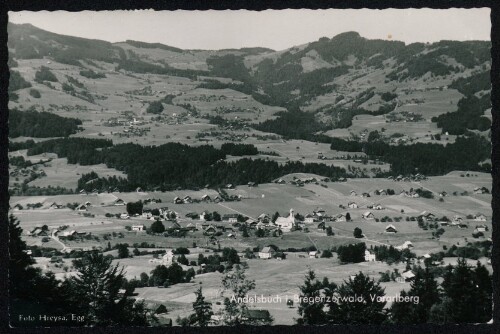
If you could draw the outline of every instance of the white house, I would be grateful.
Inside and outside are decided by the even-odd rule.
[[[371,253],[369,250],[365,250],[365,262],[374,262],[376,261],[376,257],[375,254]]]
[[[318,256],[318,251],[310,251],[309,254],[309,258],[317,258]]]
[[[238,221],[238,214],[225,214],[227,215],[223,215],[222,220],[230,223],[234,223]]]
[[[353,202],[349,202],[348,205],[349,208],[354,208],[352,209],[357,208],[358,208],[358,207],[357,203]]]
[[[275,252],[273,248],[268,246],[265,246],[258,254],[259,258],[262,259],[270,259],[274,256]]]
[[[130,218],[128,214],[126,213],[122,213],[120,216],[121,219],[129,219]]]
[[[133,225],[131,229],[133,230],[131,231],[141,232],[145,231],[145,226],[143,225]]]
[[[381,210],[384,208],[379,204],[375,204],[374,206],[373,204],[373,209],[376,210]]]
[[[170,265],[174,262],[175,258],[174,254],[173,254],[172,250],[170,250],[166,252],[166,253],[162,258],[162,263],[165,265]]]
[[[313,223],[318,220],[317,219],[317,218],[311,214],[307,214],[304,218],[304,222],[307,223]]]
[[[207,194],[206,194],[202,196],[201,199],[203,201],[207,202],[211,201],[211,197]]]
[[[294,227],[295,223],[294,210],[290,208],[290,213],[288,217],[278,217],[276,221],[275,222],[276,225],[280,227],[280,229],[284,232],[290,232],[293,227]]]

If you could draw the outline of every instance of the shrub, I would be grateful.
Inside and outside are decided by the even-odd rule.
[[[32,97],[36,98],[40,98],[41,96],[40,92],[38,90],[34,89],[30,89],[29,93]]]
[[[35,73],[35,81],[41,83],[44,81],[57,82],[58,82],[58,80],[56,76],[50,71],[50,69],[44,66],[42,66],[40,70]]]

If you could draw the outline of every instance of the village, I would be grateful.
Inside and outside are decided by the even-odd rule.
[[[70,261],[73,254],[95,250],[114,256],[117,263],[124,265],[128,279],[138,278],[142,272],[148,273],[158,265],[170,265],[180,261],[175,249],[188,248],[189,254],[181,255],[182,268],[187,269],[195,266],[196,278],[212,287],[217,270],[197,261],[200,254],[206,255],[215,254],[226,248],[235,250],[242,262],[246,262],[258,282],[260,278],[255,270],[272,263],[268,274],[278,274],[272,268],[278,260],[293,270],[296,283],[306,268],[312,265],[321,273],[332,265],[341,271],[334,275],[341,282],[367,265],[379,268],[370,272],[376,279],[380,279],[380,273],[397,269],[392,282],[385,283],[392,292],[400,283],[402,288],[410,283],[414,274],[397,264],[389,264],[378,260],[371,247],[384,246],[415,254],[410,263],[423,265],[426,260],[433,266],[443,266],[454,260],[438,254],[446,248],[466,246],[470,242],[491,240],[491,220],[488,207],[491,198],[486,174],[469,175],[467,184],[462,184],[466,173],[457,172],[441,177],[424,177],[376,179],[350,179],[334,182],[312,175],[289,175],[269,184],[228,185],[219,191],[211,190],[163,192],[145,192],[138,188],[134,193],[102,192],[97,191],[75,195],[12,197],[13,213],[19,218],[26,233],[24,237],[41,269],[54,271],[59,278],[71,276]],[[332,250],[338,247],[358,243],[365,243],[364,263],[343,265]],[[150,294],[151,287],[138,288],[140,297],[151,303],[164,304],[170,289],[178,290],[172,287],[162,291],[161,298]],[[269,311],[275,318],[286,319],[282,314],[291,312],[284,302],[282,307],[275,305]],[[183,302],[167,306],[173,310],[167,317],[185,312],[188,290]],[[129,255],[124,258],[117,257],[117,247],[121,244],[127,245]],[[434,198],[426,198],[419,195],[424,188],[432,194]],[[215,286],[210,299],[217,301],[220,297]],[[268,294],[287,294],[278,286]],[[491,268],[491,262],[487,257],[478,259]],[[341,270],[346,266],[351,267],[351,275]],[[464,205],[472,201],[480,207]],[[265,305],[251,305],[257,310]],[[356,229],[361,229],[360,235],[356,235]]]

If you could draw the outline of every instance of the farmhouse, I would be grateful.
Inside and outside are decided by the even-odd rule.
[[[350,195],[353,196],[357,196],[357,195],[356,191],[352,190],[351,189]]]
[[[323,221],[319,223],[317,227],[319,230],[324,230],[326,229],[326,225],[324,221]]]
[[[357,203],[353,202],[349,202],[348,205],[349,208],[358,208],[358,207]]]
[[[290,208],[290,213],[288,217],[278,217],[276,221],[275,222],[276,225],[280,227],[280,229],[284,232],[290,232],[293,227],[294,227],[295,223],[294,210]]]
[[[374,206],[373,204],[373,209],[376,210],[381,210],[384,208],[379,204],[375,204]]]
[[[207,194],[206,194],[202,196],[201,199],[202,201],[209,202],[211,201],[211,197]]]
[[[114,205],[119,206],[127,205],[126,204],[126,202],[119,198],[115,200]]]
[[[64,206],[55,202],[53,202],[50,206],[49,208],[52,209],[59,209],[63,207]]]
[[[486,232],[488,229],[486,225],[477,225],[475,230],[478,232]]]
[[[248,187],[255,187],[256,185],[256,183],[254,182],[249,182],[247,183]]]
[[[318,251],[310,251],[309,254],[309,258],[317,258],[318,256]]]
[[[262,247],[264,248],[260,251],[259,251],[258,255],[260,259],[270,259],[274,257],[275,253],[274,249],[272,247],[266,246],[267,247]]]
[[[397,233],[397,230],[394,225],[391,224],[389,225],[385,228],[385,232],[388,233]]]
[[[225,188],[230,189],[234,189],[235,188],[234,185],[229,183],[229,184],[226,185]]]
[[[435,216],[435,215],[429,212],[423,211],[418,217],[425,221],[434,221],[436,217]]]
[[[282,179],[281,178],[276,181],[275,182],[279,184],[285,184],[286,182]]]
[[[486,216],[483,214],[479,213],[475,215],[474,218],[475,221],[486,221]]]
[[[120,216],[121,219],[129,219],[130,218],[128,214],[124,213],[123,212]]]
[[[366,197],[364,198],[370,197],[370,194],[366,192],[364,192],[363,194],[362,192],[362,197]]]
[[[335,221],[338,222],[344,222],[348,219],[346,219],[346,215],[342,214],[337,214],[339,215],[335,216]]]
[[[365,262],[374,262],[376,261],[376,257],[375,254],[371,253],[369,250],[365,250],[365,257],[364,255]]]
[[[474,189],[474,194],[488,194],[489,192],[489,190],[485,187],[477,187],[475,188]]]
[[[18,210],[22,210],[23,209],[22,205],[18,204],[16,204],[13,209],[17,211]]]
[[[307,214],[304,218],[304,222],[307,223],[313,223],[318,221],[318,218],[315,216],[311,214]]]
[[[68,237],[77,235],[77,232],[74,230],[70,230],[72,231],[66,231],[62,233],[61,234],[60,236],[64,238],[64,237]]]
[[[141,232],[145,231],[145,226],[143,225],[133,225],[131,229],[133,230],[131,231]]]
[[[223,215],[222,219],[224,222],[233,223],[237,222],[238,220],[238,214],[227,214]]]
[[[317,216],[318,217],[324,217],[326,214],[325,210],[321,208],[317,208],[313,211],[313,215]]]
[[[192,203],[192,198],[188,195],[187,195],[183,198],[182,202],[186,204]]]
[[[411,270],[409,270],[407,271],[402,273],[401,276],[404,280],[406,282],[408,282],[414,279],[415,275]]]
[[[265,213],[261,213],[263,214],[259,215],[257,219],[260,221],[269,221],[270,219],[269,215]]]
[[[401,250],[408,249],[413,247],[413,245],[411,241],[405,241],[402,245],[395,247],[396,249]]]
[[[171,265],[175,259],[175,257],[172,251],[173,250],[170,250],[166,252],[166,253],[162,258],[162,263],[165,265]]]
[[[442,197],[446,197],[447,196],[447,192],[445,191],[443,191],[439,193],[439,196]]]
[[[365,219],[373,219],[375,218],[373,214],[374,213],[372,213],[369,211],[368,211],[364,213],[363,212],[362,217]]]
[[[208,235],[209,235],[213,234],[217,232],[217,229],[212,225],[208,226],[204,228],[204,233]]]
[[[383,196],[387,195],[387,191],[383,189],[380,189],[378,192],[379,195],[385,195]]]
[[[35,227],[34,229],[29,232],[28,231],[28,235],[33,236],[48,236],[48,229],[43,227]]]
[[[84,203],[82,204],[81,204],[76,207],[76,211],[87,211],[87,207],[89,207]]]
[[[217,203],[224,201],[223,200],[220,196],[216,196],[214,199],[214,202]]]

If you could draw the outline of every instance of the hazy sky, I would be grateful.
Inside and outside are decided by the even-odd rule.
[[[185,49],[216,49],[258,46],[279,50],[313,41],[325,36],[330,38],[344,31],[358,31],[361,36],[372,39],[392,39],[407,42],[432,42],[444,39],[451,40],[490,40],[490,8],[479,9],[451,9],[439,10],[431,9],[341,10],[337,9],[319,10],[268,10],[259,12],[243,10],[233,11],[137,11],[66,12],[62,11],[50,12],[9,12],[10,21],[16,23],[30,23],[42,29],[61,34],[118,42],[128,39],[150,42],[157,42]]]

